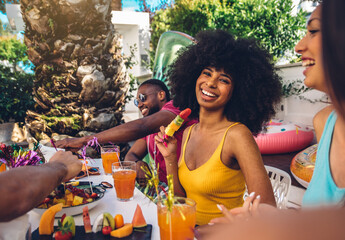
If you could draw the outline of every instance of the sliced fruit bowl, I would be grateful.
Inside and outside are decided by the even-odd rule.
[[[56,204],[60,203],[64,204],[62,210],[56,214],[56,217],[61,217],[65,213],[72,216],[84,213],[83,212],[83,207],[88,206],[89,209],[91,209],[97,205],[104,196],[104,192],[99,191],[99,186],[92,186],[92,192],[90,186],[91,185],[83,184],[85,185],[78,186],[66,185],[68,187],[61,185],[50,194],[46,198],[40,205],[33,209],[34,212],[41,214],[45,211],[50,207]]]

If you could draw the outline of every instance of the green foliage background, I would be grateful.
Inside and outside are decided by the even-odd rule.
[[[34,76],[27,74],[19,72],[13,72],[11,68],[0,65],[0,123],[7,122],[12,119],[16,122],[24,122],[24,117],[25,119],[27,109],[30,109],[34,104],[32,96],[32,92]]]
[[[29,63],[26,51],[26,46],[21,41],[14,38],[4,38],[4,37],[0,39],[0,58],[1,62],[0,67],[0,123],[7,122],[13,119],[17,122],[23,122],[26,115],[26,111],[32,107],[34,103],[32,94],[34,75],[25,73],[21,71],[17,71],[17,63],[21,61],[25,64]],[[10,65],[10,67],[5,65],[7,61]]]
[[[29,60],[27,54],[27,48],[25,44],[24,44],[19,40],[13,37],[9,37],[7,38],[1,38],[0,41],[0,60],[8,60],[13,66],[14,70],[16,70],[16,65],[17,67],[18,62],[23,62],[24,65],[29,64]]]
[[[257,39],[273,56],[275,61],[282,57],[287,50],[293,50],[294,46],[302,36],[306,21],[305,17],[306,13],[300,12],[295,16],[290,15],[293,5],[292,0],[239,0],[235,1],[223,0],[175,0],[175,2],[171,7],[157,11],[151,22],[152,33],[151,38],[153,51],[150,54],[152,55],[157,46],[159,38],[163,32],[171,30],[180,31],[195,36],[200,30],[215,29],[222,29],[230,32],[238,37],[251,38]]]

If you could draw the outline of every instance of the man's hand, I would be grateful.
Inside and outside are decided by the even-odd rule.
[[[53,162],[57,163],[61,163],[64,164],[67,170],[67,173],[63,180],[64,182],[69,180],[73,178],[81,171],[82,167],[82,162],[74,155],[70,152],[58,151],[52,157],[49,162],[53,163]]]
[[[79,150],[79,149],[83,147],[85,141],[84,137],[80,138],[64,138],[66,139],[56,141],[55,145],[59,148],[62,148],[70,150],[74,152]]]

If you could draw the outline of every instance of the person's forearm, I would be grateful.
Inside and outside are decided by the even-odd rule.
[[[120,143],[132,141],[146,136],[156,131],[158,131],[156,128],[152,129],[145,127],[144,121],[141,119],[139,119],[134,121],[126,123],[101,132],[91,136],[90,136],[84,139],[86,140],[90,140],[93,136],[97,138],[99,143],[106,143],[111,142],[116,143]]]
[[[175,114],[169,111],[165,111],[163,110],[149,116],[129,122],[95,134],[90,136],[87,136],[80,138],[65,139],[56,142],[57,147],[67,148],[72,149],[78,149],[84,145],[86,145],[93,137],[97,137],[99,143],[106,143],[110,142],[118,144],[135,140],[142,138],[148,135],[159,131],[160,126],[165,126],[169,124],[176,116]]]
[[[67,173],[67,169],[65,165],[61,163],[47,163],[40,166],[27,166],[21,167],[4,172],[0,174],[0,192],[2,196],[0,199],[0,222],[9,221],[26,213],[43,201],[46,196],[62,181]]]
[[[126,155],[124,160],[127,161],[131,161],[136,162],[142,159],[140,158],[136,155],[136,154],[132,152],[128,152]]]
[[[176,116],[175,114],[169,111],[163,110],[146,117],[139,119],[117,126],[94,135],[100,143],[106,143],[110,141],[114,143],[120,143],[132,141],[146,136],[153,133],[158,132],[160,127],[168,125]]]

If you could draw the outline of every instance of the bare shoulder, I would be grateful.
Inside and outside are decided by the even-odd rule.
[[[232,126],[229,130],[227,134],[227,138],[229,138],[225,140],[233,140],[244,139],[249,137],[252,138],[253,136],[251,132],[248,127],[243,124],[239,123],[239,124]]]
[[[247,168],[247,166],[256,166],[261,163],[262,165],[261,155],[257,145],[251,132],[248,127],[242,124],[237,124],[229,129],[224,142],[223,149],[222,158],[225,164],[228,162],[233,162],[233,159],[236,159],[242,170]]]
[[[313,120],[313,124],[317,140],[318,141],[320,140],[324,127],[329,116],[334,109],[333,105],[331,105],[326,107],[321,110],[314,116]]]
[[[314,127],[325,124],[330,114],[334,109],[333,104],[322,109],[314,116],[313,121]]]
[[[250,131],[248,127],[243,124],[238,124],[230,128],[226,136],[224,144],[224,149],[231,149],[232,154],[233,153],[238,151],[237,150],[241,149],[245,146],[249,148],[253,147],[256,148],[256,144],[251,131]]]

